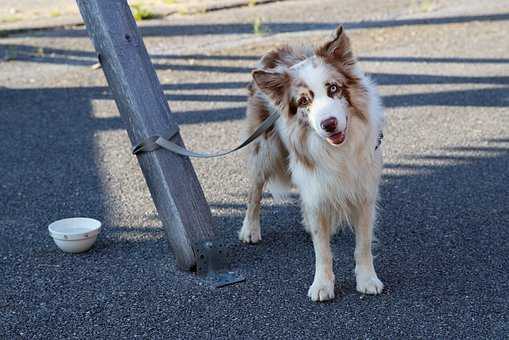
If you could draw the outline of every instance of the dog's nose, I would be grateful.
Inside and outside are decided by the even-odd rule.
[[[323,120],[320,124],[321,128],[327,132],[330,133],[335,132],[337,127],[337,119],[333,117]]]

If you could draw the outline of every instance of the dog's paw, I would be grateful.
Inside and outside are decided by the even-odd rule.
[[[246,220],[245,219],[243,225],[239,233],[239,240],[244,243],[253,243],[251,244],[258,243],[261,239],[261,230],[259,222],[250,222]]]
[[[310,287],[308,291],[308,295],[311,300],[317,302],[327,301],[334,299],[334,279],[330,280],[331,279],[315,279],[313,283]]]
[[[358,275],[356,281],[357,283],[356,288],[358,292],[365,294],[380,294],[383,290],[384,286],[382,282],[378,279],[377,275],[373,273],[374,274]]]

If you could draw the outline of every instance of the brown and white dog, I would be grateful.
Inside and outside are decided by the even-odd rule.
[[[314,301],[324,301],[334,298],[334,277],[330,241],[333,234],[341,225],[351,225],[355,231],[356,240],[355,253],[355,270],[357,289],[360,293],[380,294],[384,286],[376,274],[373,263],[372,244],[378,194],[382,168],[382,152],[379,146],[379,137],[384,121],[383,107],[375,86],[361,70],[352,52],[350,42],[342,27],[338,27],[332,39],[315,50],[295,49],[287,46],[276,49],[266,54],[260,61],[259,68],[253,71],[247,110],[247,134],[252,133],[257,126],[275,110],[281,115],[272,128],[250,145],[248,151],[248,170],[250,182],[247,211],[239,236],[242,242],[255,243],[261,240],[260,219],[260,204],[264,185],[276,196],[281,189],[295,186],[300,193],[303,219],[303,224],[312,237],[316,260],[314,280],[307,294]]]

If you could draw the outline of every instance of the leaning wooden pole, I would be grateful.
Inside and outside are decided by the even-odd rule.
[[[121,115],[126,124],[129,137],[133,145],[152,135],[168,135],[178,130],[178,126],[166,100],[157,76],[126,0],[77,0],[80,11],[96,50],[105,75]],[[142,153],[137,157],[161,220],[164,226],[169,243],[175,254],[178,267],[185,270],[191,270],[196,263],[193,247],[199,241],[214,239],[211,213],[190,160],[186,157],[179,156],[163,149]],[[172,139],[177,144],[184,145],[178,132]]]

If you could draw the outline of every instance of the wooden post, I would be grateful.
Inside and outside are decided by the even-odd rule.
[[[178,126],[171,112],[154,69],[126,0],[77,0],[80,11],[96,50],[104,72],[120,113],[127,125],[128,135],[133,145],[152,135],[168,135],[173,131],[178,131]],[[190,160],[186,157],[179,156],[163,149],[139,154],[138,160],[159,215],[163,223],[169,243],[175,254],[178,267],[185,270],[191,270],[196,263],[193,245],[197,242],[214,238],[211,213]],[[171,141],[184,145],[178,132]]]

